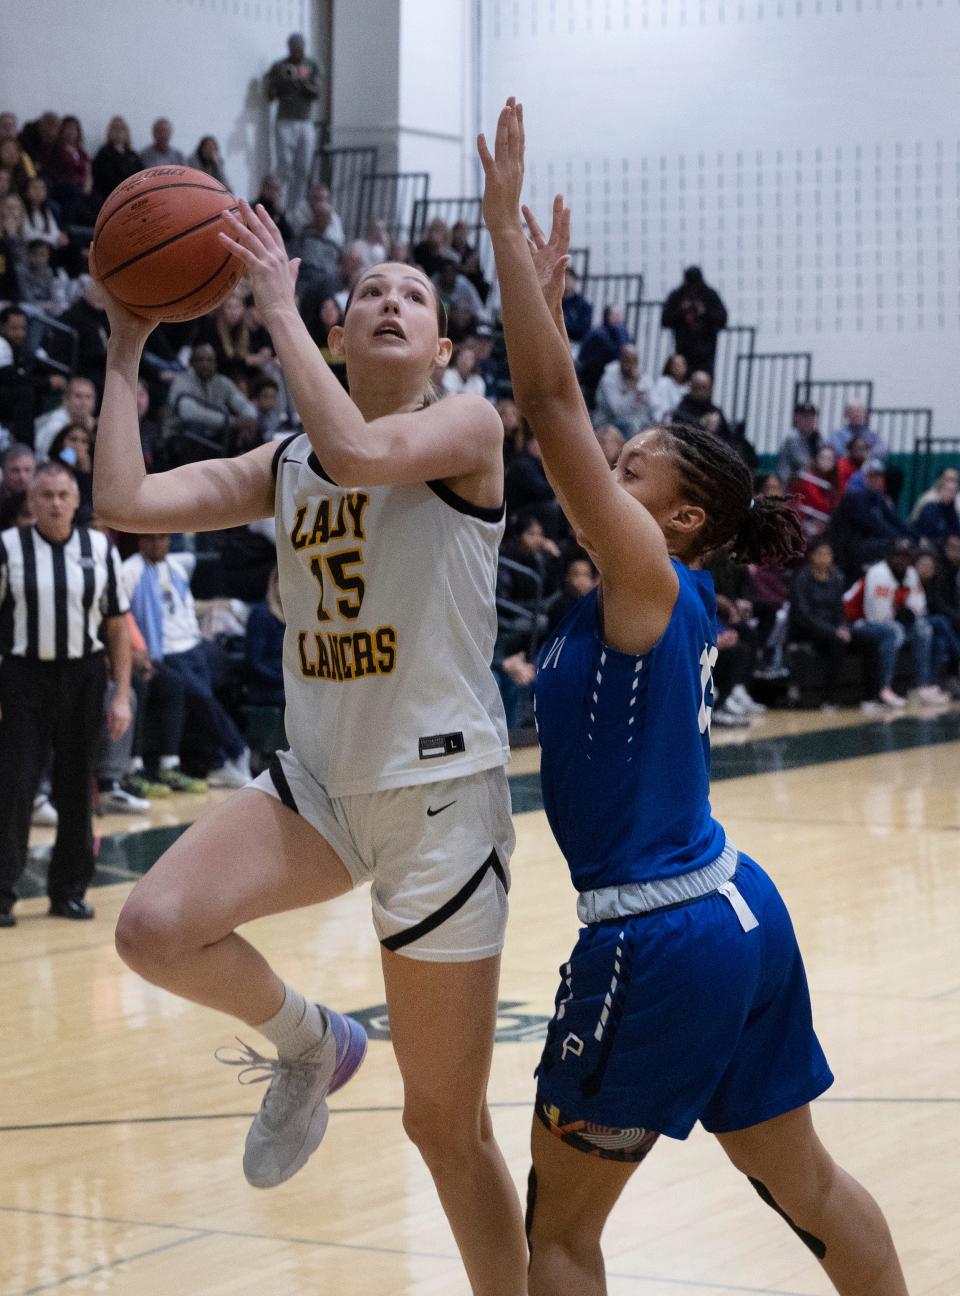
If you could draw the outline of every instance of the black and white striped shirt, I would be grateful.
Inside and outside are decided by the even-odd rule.
[[[130,608],[121,579],[120,560],[115,548],[103,533],[77,525],[64,543],[48,542],[34,526],[11,528],[0,533],[0,657],[8,655],[44,661],[79,659],[104,650],[100,634],[102,618],[122,615]]]

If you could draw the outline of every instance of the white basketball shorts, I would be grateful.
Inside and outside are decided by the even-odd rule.
[[[290,751],[278,752],[268,768],[249,785],[274,797],[308,821],[333,848],[357,886],[370,881],[374,927],[384,947],[411,958],[440,962],[475,961],[498,954],[503,946],[508,909],[509,865],[515,842],[509,786],[503,766],[458,778],[333,799]]]

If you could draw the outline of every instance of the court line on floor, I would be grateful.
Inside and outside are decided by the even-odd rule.
[[[192,1236],[136,1256],[123,1258],[109,1265],[96,1266],[87,1273],[99,1272],[138,1258],[208,1237],[222,1237],[370,1253],[457,1262],[461,1259],[457,1254],[431,1252],[348,1243],[247,1231],[210,1228],[201,1230],[184,1225],[66,1212],[49,1211],[0,1204],[0,1212],[132,1227],[152,1228],[173,1231],[190,1232]],[[655,1283],[706,1291],[730,1291],[743,1293],[747,1296],[813,1296],[813,1293],[687,1279],[609,1271],[608,1276],[616,1279],[651,1284]],[[60,1286],[88,1274],[73,1275],[53,1283],[32,1288],[21,1295],[28,1296]]]
[[[0,1133],[31,1132],[138,1125],[237,1120],[252,1120],[258,1113],[251,1111],[241,1112],[180,1114],[175,1115],[107,1118],[57,1122],[43,1122],[8,1125],[0,1125]],[[816,1099],[816,1105],[960,1105],[960,1096],[848,1096],[826,1095]],[[400,1114],[403,1110],[402,1104],[386,1104],[377,1106],[330,1107],[330,1115]],[[489,1102],[488,1107],[493,1110],[528,1109],[532,1111],[533,1103],[532,1099]]]
[[[116,1260],[108,1263],[96,1265],[90,1268],[47,1283],[39,1284],[24,1290],[18,1296],[34,1296],[38,1293],[50,1291],[98,1273],[107,1273],[121,1266],[164,1252],[187,1245],[210,1235],[207,1230],[194,1231],[194,1236],[175,1240],[129,1256],[120,1257]]]

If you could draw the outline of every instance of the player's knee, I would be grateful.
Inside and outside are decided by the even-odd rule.
[[[404,1131],[420,1152],[428,1166],[441,1165],[449,1167],[458,1161],[469,1161],[474,1159],[484,1139],[484,1123],[480,1113],[459,1110],[454,1103],[439,1101],[430,1097],[419,1097],[406,1099],[402,1120]]]
[[[119,916],[115,936],[116,949],[122,960],[133,970],[145,976],[179,956],[183,951],[183,937],[173,905],[139,897],[135,891],[128,899]]]

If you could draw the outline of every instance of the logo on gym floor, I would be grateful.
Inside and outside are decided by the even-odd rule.
[[[520,1011],[523,1007],[522,1002],[500,1001],[498,1008],[495,1039],[499,1043],[513,1042],[524,1043],[532,1042],[537,1043],[544,1039],[550,1019],[546,1015]],[[389,1020],[386,1005],[380,1005],[360,1010],[350,1010],[350,1015],[362,1023],[370,1041],[388,1041],[390,1037]]]

